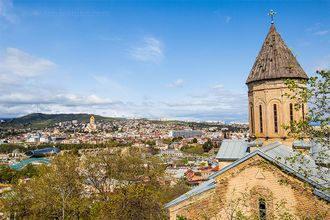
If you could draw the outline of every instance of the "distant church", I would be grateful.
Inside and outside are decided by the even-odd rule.
[[[298,153],[292,149],[290,145],[285,145],[280,142],[288,137],[286,132],[281,125],[303,118],[306,114],[307,106],[298,111],[294,109],[294,103],[284,94],[290,92],[284,81],[288,78],[299,80],[309,79],[297,61],[295,57],[277,32],[272,19],[272,23],[265,41],[246,82],[248,88],[250,137],[264,140],[264,145],[260,147],[255,147],[257,142],[235,141],[228,140],[221,145],[217,156],[225,165],[218,171],[209,176],[208,180],[165,205],[169,213],[170,220],[175,220],[180,216],[190,220],[201,219],[258,219],[262,220],[275,219],[330,219],[330,195],[329,191],[330,169],[323,167],[326,176],[320,176],[318,172],[319,168],[312,156],[305,155],[306,164],[301,164],[297,161],[288,162],[286,158],[291,158]],[[310,175],[305,175],[304,170],[308,170]],[[275,15],[272,10],[269,15]],[[256,150],[252,151],[253,146]]]
[[[90,117],[90,121],[85,128],[85,131],[88,132],[93,132],[97,130],[97,128],[95,122],[95,118],[92,114]]]

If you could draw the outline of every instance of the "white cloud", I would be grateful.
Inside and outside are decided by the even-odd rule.
[[[217,85],[212,85],[211,84],[210,89],[216,90],[220,90],[224,88],[225,87],[221,84],[215,84]]]
[[[112,114],[116,115],[121,112],[116,112],[123,104],[117,101],[113,101],[108,98],[101,97],[95,94],[88,95],[84,95],[73,93],[62,88],[58,88],[47,85],[30,85],[32,84],[25,85],[23,84],[18,87],[6,85],[5,87],[0,87],[0,116],[4,117],[22,115],[38,111],[46,113],[80,113],[84,112],[89,113],[96,113],[101,114],[101,112],[108,112],[107,116]]]
[[[47,113],[87,113],[100,114],[105,116],[130,117],[167,118],[186,120],[223,120],[230,121],[237,120],[239,121],[246,120],[247,104],[247,95],[243,93],[232,92],[225,89],[215,90],[209,88],[201,91],[196,91],[196,95],[185,95],[181,97],[174,97],[170,100],[156,101],[150,98],[139,101],[131,102],[122,102],[99,96],[95,94],[87,95],[78,94],[56,88],[50,88],[46,85],[40,86],[29,86],[21,88],[14,87],[13,90],[0,88],[0,108],[1,116],[9,116],[22,115],[37,111]]]
[[[120,114],[129,114],[121,101],[114,101],[106,97],[102,97],[96,94],[85,95],[73,92],[61,87],[61,84],[48,85],[39,80],[29,80],[32,79],[38,79],[39,76],[53,70],[56,65],[52,61],[42,58],[33,56],[18,49],[12,48],[7,48],[0,58],[0,116],[3,117],[22,115],[38,111],[46,113],[76,113],[87,112],[100,114],[105,113],[108,115],[123,116]],[[94,75],[94,80],[111,86],[117,86],[113,80],[106,76]]]
[[[0,81],[4,82],[5,81],[13,82],[18,80],[22,80],[24,78],[28,78],[35,77],[44,73],[52,69],[56,66],[52,61],[42,58],[35,57],[27,53],[15,48],[7,48],[4,54],[0,59]]]
[[[129,56],[136,60],[147,62],[147,61],[152,62],[156,62],[156,63],[160,62],[163,58],[164,54],[163,53],[163,47],[164,49],[163,43],[159,40],[155,38],[151,37],[147,38],[145,38],[142,46],[133,48],[129,50]]]
[[[29,88],[20,89],[13,91],[1,92],[0,97],[0,104],[5,105],[21,105],[42,104],[47,105],[52,104],[56,104],[66,106],[89,106],[106,105],[116,103],[111,100],[106,98],[102,98],[94,94],[89,95],[85,96],[71,93],[69,92],[63,93],[59,93],[59,91],[48,90],[46,87],[33,87]]]
[[[42,104],[50,103],[52,102],[48,99],[47,99],[42,95],[38,95],[37,93],[33,94],[33,93],[27,91],[23,93],[21,92],[15,91],[11,92],[9,91],[6,93],[2,93],[0,96],[0,103],[3,104],[16,105],[27,104],[44,103]]]
[[[323,36],[328,34],[329,32],[329,30],[324,28],[324,25],[320,23],[316,23],[306,29],[306,31],[318,36]]]
[[[106,84],[110,82],[111,81],[109,77],[102,75],[92,75],[92,77],[97,83],[102,84]]]
[[[60,82],[53,85],[44,84],[42,80],[26,80],[29,79],[38,79],[39,76],[53,69],[55,65],[53,62],[43,58],[39,58],[14,48],[8,48],[4,54],[0,59],[0,116],[4,117],[22,115],[38,111],[46,113],[90,113],[108,116],[125,117],[169,118],[177,119],[204,120],[246,120],[247,104],[247,95],[226,90],[222,84],[218,84],[212,85],[201,91],[196,91],[194,95],[189,95],[177,96],[170,100],[162,100],[155,101],[150,98],[132,102],[125,102],[116,100],[112,100],[105,96],[93,93],[86,95],[78,92],[74,92],[69,89],[62,88]],[[121,87],[109,75],[90,75],[90,79],[95,81],[97,85],[117,88]],[[183,86],[185,81],[178,79],[166,86],[175,88]],[[7,78],[13,81],[4,83],[2,79]]]
[[[119,90],[126,88],[118,82],[112,79],[108,76],[104,75],[98,75],[94,74],[90,76],[98,83],[98,84],[109,87],[115,89],[121,89]]]
[[[329,30],[322,30],[314,32],[315,35],[322,36],[327,35],[329,32]]]
[[[208,90],[201,91],[197,91],[193,94],[174,100],[169,100],[155,106],[161,106],[161,110],[158,110],[159,114],[163,113],[167,118],[172,118],[188,120],[208,120],[245,121],[247,120],[247,94],[240,92],[235,92],[227,90],[219,85],[214,86],[210,86]]]
[[[112,102],[111,100],[106,98],[102,98],[96,95],[92,94],[93,95],[83,96],[75,94],[58,94],[55,98],[56,103],[61,105],[72,106],[82,106],[86,105],[87,106],[104,105],[113,104],[113,100]]]
[[[184,85],[184,81],[182,79],[178,79],[173,82],[167,85],[168,87],[175,88],[182,87]]]
[[[8,22],[13,23],[15,23],[17,21],[17,17],[16,16],[13,12],[13,2],[10,0],[0,0],[0,20],[1,18]]]
[[[78,106],[74,105],[64,105],[55,103],[51,104],[44,104],[37,104],[15,105],[4,105],[0,104],[0,108],[1,116],[8,117],[13,117],[25,115],[31,113],[37,112],[41,112],[49,114],[60,113],[89,113],[107,116],[121,117],[125,115],[125,116],[129,115],[124,111],[124,108],[119,106],[122,104],[115,103],[106,105],[98,105],[94,106],[86,105],[82,105]]]
[[[47,85],[39,81],[28,79],[38,79],[39,76],[52,70],[56,65],[51,61],[46,59],[33,56],[18,49],[12,48],[8,48],[0,59],[0,112],[1,116],[11,115],[20,115],[37,111],[33,106],[41,106],[39,109],[43,110],[48,113],[61,112],[86,112],[100,109],[109,108],[114,105],[120,105],[121,103],[117,101],[113,101],[107,98],[101,97],[95,94],[85,95],[79,94],[69,91],[64,88],[58,87],[62,84]],[[99,81],[103,80],[105,83],[109,82],[104,79],[98,78]]]
[[[232,20],[232,17],[228,16],[225,17],[225,22],[228,23]]]

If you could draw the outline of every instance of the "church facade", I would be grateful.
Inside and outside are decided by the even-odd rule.
[[[209,180],[167,204],[170,220],[175,220],[180,216],[190,220],[201,219],[223,220],[238,219],[258,219],[262,220],[271,219],[330,219],[330,195],[322,190],[324,186],[319,185],[323,179],[305,178],[297,172],[299,167],[286,164],[284,159],[278,160],[279,155],[284,155],[289,156],[291,152],[288,147],[277,142],[275,143],[265,146],[236,161],[210,176]]]
[[[318,166],[312,158],[307,155],[303,158],[309,162],[301,165],[298,160],[288,164],[287,159],[297,155],[290,147],[274,140],[277,139],[285,139],[287,135],[281,124],[288,124],[292,120],[298,120],[304,117],[307,110],[305,106],[300,110],[294,109],[294,103],[284,94],[290,92],[285,83],[285,79],[289,78],[301,81],[306,80],[307,76],[292,53],[286,45],[272,23],[269,32],[248,78],[246,82],[249,89],[249,119],[250,133],[251,137],[270,139],[272,143],[259,147],[254,152],[249,152],[210,176],[207,181],[187,192],[166,205],[171,220],[176,220],[180,216],[187,219],[301,219],[330,219],[330,193],[324,189],[329,188],[330,173],[326,171],[326,176],[320,177],[317,172]],[[304,175],[304,170],[308,170],[313,175]]]

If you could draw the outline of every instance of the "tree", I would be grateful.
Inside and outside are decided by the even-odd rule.
[[[100,154],[95,157],[87,157],[84,161],[82,167],[84,178],[89,180],[91,188],[95,189],[95,193],[91,195],[94,205],[93,218],[100,219],[162,219],[166,216],[163,207],[162,197],[160,189],[162,188],[159,181],[163,174],[165,169],[157,159],[153,158],[143,158],[141,153],[134,151],[130,151],[125,153],[117,151],[111,153],[105,152]]]
[[[193,154],[202,154],[204,153],[203,146],[199,144],[191,144],[187,145],[184,145],[181,149],[181,151],[186,153]]]
[[[172,143],[172,139],[170,138],[164,138],[163,141],[164,144],[168,144],[168,145]]]
[[[176,137],[172,138],[172,142],[178,142],[184,139],[183,138],[182,136],[178,136],[180,137]]]
[[[37,168],[30,164],[29,164],[21,170],[15,170],[7,166],[3,165],[0,166],[0,183],[4,183],[13,184],[18,183],[18,180],[24,178],[30,178],[34,176],[38,175],[38,173]]]
[[[3,165],[1,165],[0,168],[0,182],[3,183],[12,183],[17,182],[18,178],[16,177],[18,177],[18,173],[16,171],[12,169],[7,166]]]
[[[48,219],[52,218],[65,219],[73,219],[85,216],[84,215],[88,209],[88,205],[81,177],[77,166],[79,162],[78,158],[71,155],[67,155],[54,158],[52,166],[43,165],[39,167],[39,175],[31,179],[31,181],[13,186],[13,190],[5,195],[1,201],[4,206],[4,210],[17,218],[31,218]]]
[[[289,125],[285,126],[285,127],[291,136],[297,139],[301,139],[308,138],[324,145],[330,145],[330,126],[330,71],[316,71],[317,75],[306,80],[301,83],[297,82],[296,80],[288,79],[286,83],[292,93],[290,94],[285,94],[293,101],[294,105],[296,111],[303,111],[303,117],[298,121],[291,121]],[[308,111],[304,112],[306,105],[308,105]]]
[[[312,143],[311,155],[319,166],[317,175],[329,184],[330,181],[328,176],[324,175],[325,170],[321,167],[322,166],[329,166],[330,146],[330,71],[322,71],[316,71],[316,76],[311,77],[307,80],[299,82],[293,79],[287,79],[286,84],[290,90],[290,94],[285,94],[294,102],[294,109],[297,111],[302,111],[303,117],[299,120],[292,120],[289,125],[284,125],[284,127],[288,132],[289,136],[290,136],[297,140],[302,140],[307,139]],[[290,158],[291,161],[295,161],[299,160],[300,163],[304,165],[308,162],[303,155],[297,154],[292,158]],[[302,170],[307,175],[311,175],[309,170]],[[305,110],[308,105],[308,111]]]
[[[144,144],[146,144],[150,146],[155,146],[156,145],[156,141],[154,140],[148,140],[144,142],[146,143]]]
[[[180,178],[174,186],[170,187],[166,185],[165,186],[161,186],[160,191],[162,204],[163,202],[164,204],[169,202],[181,195],[182,195],[191,189],[188,185],[187,180],[184,178]]]
[[[182,181],[173,187],[163,184],[165,179],[163,177],[165,168],[161,162],[156,158],[146,158],[143,153],[132,149],[125,151],[114,150],[113,148],[108,148],[107,150],[95,156],[79,157],[75,155],[57,155],[50,166],[42,165],[38,168],[38,175],[34,176],[30,181],[20,184],[14,184],[12,191],[5,194],[0,200],[0,208],[8,215],[20,219],[112,219],[116,220],[127,219],[166,219],[166,214],[163,205],[190,189]]]
[[[163,204],[160,202],[159,195],[152,186],[141,183],[137,183],[124,186],[117,189],[115,193],[111,195],[110,200],[105,203],[105,208],[100,211],[104,214],[99,215],[98,219],[115,219],[124,220],[147,219],[165,219],[165,211],[163,208]]]
[[[204,152],[208,152],[212,149],[213,145],[213,144],[209,138],[208,141],[203,144],[203,148]]]

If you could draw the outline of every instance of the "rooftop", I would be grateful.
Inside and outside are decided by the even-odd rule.
[[[244,140],[223,140],[219,150],[216,156],[216,157],[218,160],[227,161],[234,161],[241,158],[247,154],[248,154],[248,142],[247,142]]]
[[[292,52],[285,43],[276,29],[272,23],[268,34],[258,55],[250,73],[246,81],[246,85],[247,84],[257,81],[275,79],[291,78],[302,79],[308,79],[308,77],[298,62],[296,58]]]
[[[288,147],[279,142],[274,142],[248,154],[209,176],[209,180],[175,199],[164,206],[167,208],[186,200],[192,197],[201,193],[212,189],[216,187],[216,183],[215,178],[225,172],[231,169],[256,155],[258,155],[269,161],[274,163],[286,172],[292,174],[298,178],[310,184],[314,187],[314,194],[323,199],[330,202],[330,194],[325,189],[330,187],[327,179],[330,179],[330,173],[328,168],[320,167],[316,165],[314,160],[310,156],[306,156],[300,155],[293,151]],[[293,160],[289,159],[295,156],[300,159]],[[308,170],[308,175],[303,171]],[[302,160],[306,161],[305,163],[301,163]]]

